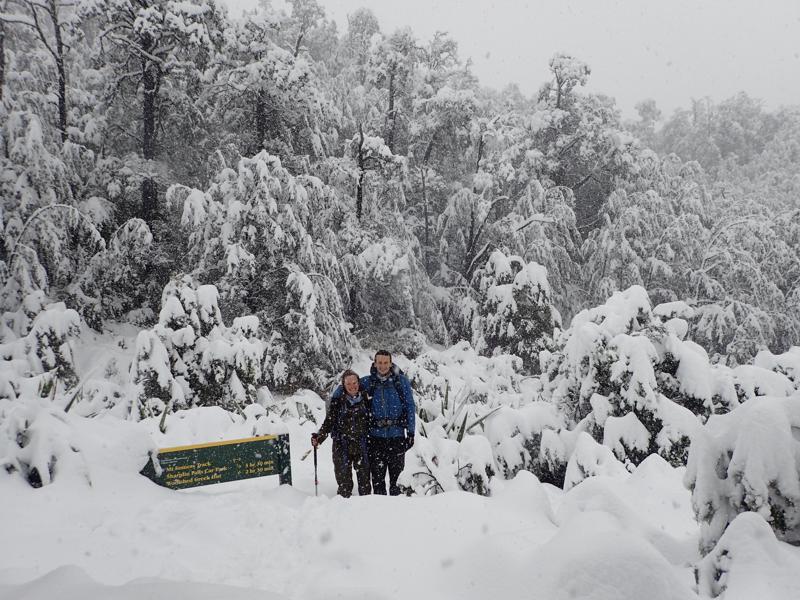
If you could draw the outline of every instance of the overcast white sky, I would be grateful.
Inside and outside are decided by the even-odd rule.
[[[592,69],[589,89],[613,96],[626,116],[634,116],[633,105],[645,98],[654,98],[666,116],[679,107],[688,107],[691,98],[725,99],[742,90],[764,101],[769,109],[784,104],[800,104],[800,0],[533,0],[529,1],[401,0],[319,0],[342,32],[346,30],[348,14],[365,5],[375,13],[385,33],[407,25],[424,41],[438,30],[448,31],[458,42],[462,58],[472,57],[473,69],[483,84],[498,88],[515,81],[528,94],[535,92],[547,78],[547,61],[556,51],[565,51],[587,62]],[[236,14],[257,4],[257,0],[221,0]]]

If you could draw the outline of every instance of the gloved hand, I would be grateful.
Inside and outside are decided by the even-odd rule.
[[[322,442],[324,438],[322,440],[320,437],[318,433],[312,433],[311,436],[311,443],[312,447],[316,448]]]
[[[409,435],[407,435],[405,439],[405,450],[407,451],[411,449],[413,447],[415,439],[413,434]]]

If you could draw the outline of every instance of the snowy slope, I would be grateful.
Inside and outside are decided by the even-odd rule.
[[[168,416],[166,434],[160,433],[158,418],[136,422],[118,419],[113,409],[86,420],[78,408],[57,418],[61,454],[52,484],[33,490],[18,473],[0,473],[0,599],[91,598],[155,598],[311,599],[508,598],[618,600],[707,598],[785,600],[799,599],[800,549],[777,540],[764,519],[748,512],[735,519],[711,554],[701,560],[698,550],[700,532],[684,482],[685,468],[674,468],[657,455],[648,456],[631,474],[623,469],[584,479],[566,491],[542,483],[525,470],[509,481],[493,479],[490,498],[454,490],[433,496],[336,498],[329,442],[323,445],[319,455],[320,497],[315,497],[312,459],[301,460],[316,425],[302,415],[310,412],[319,423],[325,402],[309,391],[280,400],[288,412],[282,421],[258,405],[247,406],[245,420],[216,407],[180,411]],[[279,486],[275,477],[176,491],[160,488],[138,474],[151,449],[221,439],[233,439],[278,431],[290,433],[294,486]],[[124,373],[131,347],[101,335],[91,355],[84,344],[78,351],[83,368],[114,358]],[[116,332],[120,340],[129,338],[128,332]]]
[[[490,499],[459,491],[422,498],[365,497],[346,500],[325,495],[314,498],[311,465],[294,460],[296,487],[278,487],[270,478],[177,492],[159,488],[141,477],[100,467],[93,469],[93,487],[77,481],[53,484],[34,491],[18,479],[2,478],[0,485],[11,509],[2,512],[0,527],[6,534],[2,552],[1,597],[43,598],[62,587],[95,597],[135,597],[142,582],[129,583],[127,591],[102,587],[146,578],[156,597],[177,591],[166,582],[188,582],[177,588],[178,597],[194,596],[199,582],[270,591],[287,598],[480,598],[491,597],[691,598],[689,562],[695,558],[696,527],[680,476],[655,456],[627,480],[590,480],[565,494],[523,472]],[[104,447],[84,448],[91,463],[93,452],[103,452],[111,460],[135,445],[131,436],[119,435]],[[334,490],[328,456],[323,457],[320,468],[326,495]]]

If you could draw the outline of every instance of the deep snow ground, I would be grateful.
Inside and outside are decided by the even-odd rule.
[[[81,450],[61,467],[53,484],[34,490],[18,476],[0,472],[0,600],[91,599],[133,600],[282,599],[496,599],[677,600],[696,598],[694,576],[699,532],[682,479],[685,469],[673,469],[657,456],[651,456],[631,475],[589,478],[567,492],[545,485],[525,471],[511,481],[494,481],[490,498],[458,492],[415,498],[337,498],[328,441],[319,452],[320,497],[314,497],[312,457],[302,460],[315,425],[299,416],[301,404],[321,417],[324,404],[317,396],[301,393],[284,402],[290,408],[297,404],[298,414],[276,425],[291,435],[294,486],[279,486],[275,477],[176,491],[160,488],[138,474],[149,449],[266,433],[276,424],[250,410],[248,420],[238,422],[220,409],[196,409],[169,416],[166,436],[159,433],[157,422],[134,423],[106,414],[87,420],[70,413],[70,444]],[[800,549],[777,541],[761,516],[746,514],[735,520],[720,543],[720,555],[706,557],[701,566],[727,569],[724,600],[797,600],[800,596]],[[82,373],[99,365],[94,375],[123,384],[130,360],[132,331],[122,330],[80,341],[77,358]],[[355,366],[365,373],[369,360]]]
[[[655,456],[625,479],[594,478],[565,493],[524,472],[510,482],[497,482],[495,496],[488,498],[461,492],[414,498],[358,497],[346,500],[336,496],[328,443],[320,453],[320,497],[314,497],[312,458],[300,462],[312,425],[291,425],[294,485],[278,487],[275,477],[176,491],[161,488],[133,472],[149,442],[142,426],[109,418],[84,420],[80,437],[91,488],[80,475],[66,477],[35,491],[18,478],[0,477],[0,527],[4,540],[0,553],[0,598],[212,598],[501,598],[690,599],[697,530],[680,473]],[[217,418],[210,412],[199,423]]]

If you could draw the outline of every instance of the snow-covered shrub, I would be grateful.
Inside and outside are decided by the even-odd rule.
[[[579,432],[574,449],[567,464],[565,473],[564,490],[568,490],[587,478],[600,475],[607,476],[626,476],[628,472],[623,464],[619,462],[612,451],[606,446],[599,444],[586,432]]]
[[[285,421],[297,420],[301,426],[307,422],[313,423],[318,427],[322,424],[326,415],[326,401],[314,392],[306,389],[302,389],[289,396],[279,397],[273,397],[265,387],[260,390],[262,397],[259,401],[269,413]]]
[[[386,222],[370,224],[361,234],[358,246],[351,248],[352,256],[348,256],[346,262],[349,277],[353,283],[353,309],[357,309],[356,323],[371,335],[381,332],[394,332],[407,329],[419,331],[433,341],[439,343],[449,343],[449,337],[436,302],[428,291],[430,284],[424,269],[417,256],[417,240],[411,236],[399,236],[391,228],[402,228],[403,224],[398,215],[386,216]]]
[[[414,388],[418,414],[418,429],[421,434],[430,437],[450,437],[460,441],[466,434],[482,432],[488,420],[501,406],[519,406],[532,397],[536,390],[536,381],[524,380],[521,371],[521,361],[518,357],[507,355],[488,357],[478,355],[468,342],[464,341],[442,351],[430,349],[411,362],[408,367],[407,374]]]
[[[509,479],[522,469],[532,472],[542,481],[569,488],[590,475],[621,473],[620,469],[630,470],[656,452],[674,466],[686,465],[690,442],[710,416],[728,412],[768,394],[786,397],[796,391],[791,380],[763,356],[764,367],[743,364],[734,368],[712,363],[703,348],[685,338],[693,309],[679,301],[650,308],[648,295],[641,287],[614,294],[605,305],[578,313],[568,330],[556,333],[554,350],[542,352],[542,363],[546,368],[542,380],[522,376],[521,359],[512,355],[480,356],[464,341],[444,351],[428,350],[410,363],[407,370],[414,386],[419,416],[418,432],[430,440],[448,439],[458,442],[471,436],[488,440],[497,474]],[[458,447],[436,441],[429,460],[418,463],[421,474],[417,484],[438,489],[443,486],[431,482],[440,478],[433,465],[452,462]],[[787,370],[794,356],[789,352],[779,359]]]
[[[671,302],[656,306],[652,313],[662,324],[668,334],[654,344],[659,351],[659,359],[655,366],[659,391],[675,402],[691,410],[705,421],[710,415],[728,412],[749,399],[765,395],[783,396],[790,395],[795,388],[783,367],[791,372],[793,361],[792,351],[776,357],[767,351],[760,353],[761,358],[752,365],[743,364],[731,368],[719,363],[713,364],[705,348],[694,342],[686,339],[688,322],[695,317],[696,311],[683,302]]]
[[[71,342],[80,331],[81,323],[79,315],[73,309],[67,309],[62,302],[45,306],[31,321],[28,333],[18,338],[10,328],[6,329],[5,343],[0,345],[0,397],[15,399],[19,397],[48,396],[55,392],[54,386],[61,385],[63,390],[71,388],[77,383],[73,353]]]
[[[417,394],[427,400],[441,403],[447,390],[451,398],[463,391],[470,394],[473,402],[512,405],[518,406],[525,398],[525,394],[532,395],[536,390],[536,380],[523,376],[521,360],[517,357],[505,354],[490,357],[479,355],[468,341],[462,341],[443,350],[429,349],[408,364],[406,371]]]
[[[138,218],[132,218],[120,226],[112,235],[105,249],[93,256],[78,286],[74,287],[75,304],[80,307],[81,314],[92,327],[99,330],[104,319],[120,319],[132,311],[150,310],[150,315],[157,306],[150,306],[150,301],[154,296],[157,300],[160,289],[153,289],[159,282],[150,276],[155,252],[152,232],[146,222]]]
[[[709,350],[715,360],[732,365],[743,364],[750,361],[759,351],[768,346],[775,346],[782,325],[788,327],[796,325],[783,315],[783,323],[779,324],[773,312],[748,302],[735,299],[726,299],[698,307],[695,318],[691,320],[691,336]],[[761,281],[754,285],[763,285],[768,293],[774,290],[774,286]],[[748,280],[752,277],[749,271],[742,279]],[[778,305],[783,303],[782,298],[774,300]],[[759,279],[764,276],[759,273]]]
[[[478,308],[478,315],[473,324],[473,345],[481,354],[506,353],[519,355],[527,372],[539,372],[539,352],[551,347],[553,330],[561,325],[560,315],[551,302],[552,295],[544,267],[534,262],[526,264],[519,256],[508,256],[496,249],[489,257],[483,269],[478,271],[474,277],[479,296],[483,299]]]
[[[496,470],[489,442],[484,436],[476,435],[464,438],[459,445],[459,450],[456,465],[456,478],[460,489],[481,495],[488,496],[491,492],[491,478],[495,475]]]
[[[591,419],[586,419],[571,430],[562,426],[557,422],[552,422],[551,426],[543,428],[539,437],[540,441],[533,455],[530,471],[534,473],[541,482],[569,489],[584,479],[596,475],[616,475],[621,473],[620,468],[625,468],[610,448],[597,442],[586,430],[592,426]]]
[[[521,470],[529,470],[551,482],[547,465],[540,461],[539,450],[544,431],[562,429],[565,424],[554,404],[538,400],[541,390],[538,379],[523,376],[521,358],[501,353],[490,357],[478,355],[468,342],[464,341],[442,351],[430,349],[409,363],[407,371],[414,387],[418,413],[418,432],[434,446],[421,445],[426,450],[417,458],[421,460],[430,454],[432,458],[418,464],[426,475],[420,475],[416,485],[422,489],[441,489],[433,481],[439,478],[433,465],[456,461],[457,447],[441,441],[446,439],[468,445],[465,450],[485,442],[492,460],[486,459],[484,466],[491,464],[491,471],[504,478],[512,478]],[[471,488],[466,482],[471,477],[481,485],[477,472],[483,473],[485,469],[461,471],[462,489]],[[565,467],[568,456],[562,459]],[[479,461],[469,460],[473,466]]]
[[[583,311],[574,317],[570,328],[557,337],[558,351],[543,353],[544,383],[547,397],[557,404],[573,426],[585,420],[584,428],[597,440],[612,449],[619,460],[629,464],[639,464],[648,454],[659,453],[673,465],[685,464],[690,438],[700,421],[688,408],[664,395],[657,375],[665,364],[671,366],[674,388],[693,398],[703,383],[702,378],[710,378],[710,369],[697,368],[698,350],[678,337],[679,322],[664,324],[652,314],[647,294],[643,288],[635,286],[623,292],[617,292],[603,306]],[[712,403],[715,397],[713,383],[706,386],[703,400]]]
[[[574,440],[580,432],[577,428],[574,433],[565,428],[560,430],[546,429],[542,431],[538,450],[537,473],[540,481],[563,487],[565,481],[567,464],[574,450]]]
[[[553,433],[563,428],[564,422],[553,404],[541,400],[523,404],[517,408],[502,406],[486,420],[485,435],[490,443],[499,472],[505,479],[512,479],[519,471],[524,470],[535,473],[540,480],[552,483],[558,481],[551,473],[554,467],[553,461],[549,463],[541,453],[543,437],[546,431]]]
[[[62,381],[67,387],[71,387],[77,383],[77,378],[70,340],[80,332],[81,323],[79,315],[73,309],[67,309],[63,303],[57,303],[49,306],[35,318],[25,342],[30,360],[36,361],[33,367],[35,372],[52,372],[57,380]]]
[[[18,376],[15,384],[16,396],[0,393],[0,476],[20,477],[33,487],[39,487],[56,482],[72,482],[82,485],[92,485],[98,470],[123,469],[134,475],[140,470],[148,451],[154,448],[151,438],[137,424],[125,423],[117,419],[84,419],[97,405],[97,390],[87,390],[89,385],[74,388],[65,394],[60,392],[54,395],[54,402],[40,394],[45,375],[34,376]],[[109,446],[120,441],[119,449],[121,453],[110,462],[108,456]],[[0,382],[11,366],[7,361],[0,364]],[[102,380],[92,380],[98,388],[114,387],[112,383]],[[80,389],[84,389],[84,400],[75,404],[71,402]],[[127,408],[125,401],[111,404],[109,408]],[[108,438],[122,433],[122,440]],[[116,416],[127,417],[127,411],[121,411]]]
[[[0,272],[0,310],[17,311],[25,297],[38,291],[48,294],[52,291],[69,291],[77,282],[92,255],[106,246],[97,226],[88,215],[79,210],[79,199],[74,194],[76,174],[70,163],[70,153],[77,148],[74,144],[54,145],[48,140],[40,117],[27,111],[13,111],[4,116],[0,139],[5,150],[0,158],[0,227],[3,248]]]
[[[23,310],[14,315],[23,319],[16,321],[16,331],[28,329],[27,334],[18,337],[11,327],[6,327],[0,349],[0,468],[11,474],[18,473],[34,488],[50,483],[58,471],[86,474],[65,410],[69,408],[69,400],[77,391],[78,379],[75,370],[72,342],[81,330],[80,316],[60,303],[41,306],[41,293],[35,293],[22,304],[34,309],[30,316]],[[64,398],[63,391],[67,391],[66,406],[60,405]]]
[[[716,368],[722,379],[726,378],[730,380],[730,386],[734,391],[737,401],[730,403],[731,408],[754,398],[770,396],[782,397],[792,395],[797,389],[790,379],[779,371],[753,365],[739,365],[731,369],[720,367]]]
[[[456,458],[460,444],[454,440],[443,438],[431,438],[421,437],[416,440],[415,445],[411,452],[406,454],[405,467],[398,479],[398,484],[404,494],[430,495],[458,489],[453,467],[456,463]]]
[[[712,550],[698,563],[695,570],[697,583],[701,597],[716,598],[796,598],[800,593],[800,582],[797,577],[800,567],[800,557],[794,549],[779,541],[767,523],[755,513],[745,512],[736,516]]]
[[[80,389],[80,401],[75,402],[71,412],[81,417],[93,417],[103,413],[107,413],[123,419],[128,418],[132,407],[128,400],[127,385],[121,385],[117,382],[106,379],[108,373],[103,373],[101,378],[92,378],[87,380]]]
[[[40,487],[50,483],[62,473],[76,474],[88,481],[88,473],[75,438],[69,415],[59,408],[40,398],[28,398],[24,401],[16,401],[0,397],[0,468],[10,475],[19,474],[33,487]]]
[[[435,297],[438,309],[442,316],[443,321],[453,341],[472,340],[472,326],[478,314],[478,293],[470,286],[462,285],[449,288],[435,288],[436,293]]]
[[[692,492],[692,502],[701,526],[701,551],[705,554],[711,550],[722,535],[726,527],[742,512],[751,511],[757,513],[770,524],[778,538],[791,543],[800,543],[800,427],[800,393],[785,398],[759,397],[748,401],[728,414],[712,416],[705,427],[695,434],[690,450],[685,482]]]
[[[170,426],[162,432],[160,418],[147,418],[135,424],[147,433],[154,445],[160,448],[193,444],[199,441],[228,440],[245,438],[264,435],[278,435],[288,433],[289,430],[285,421],[265,407],[257,404],[250,404],[245,407],[243,413],[232,413],[220,407],[198,407],[188,410],[180,410],[170,415]]]
[[[268,376],[264,371],[266,344],[258,338],[259,320],[254,316],[237,317],[230,328],[222,322],[217,287],[210,285],[196,285],[187,275],[181,279],[172,281],[164,290],[158,324],[151,330],[141,330],[136,341],[136,352],[131,368],[131,379],[136,386],[140,417],[153,416],[191,406],[221,406],[229,410],[242,410],[244,405],[256,402],[259,388],[266,383]]]
[[[764,368],[782,374],[792,382],[795,388],[800,389],[800,346],[794,346],[784,353],[779,355],[774,355],[768,350],[764,350],[758,353],[753,362],[754,366]]]
[[[487,496],[491,494],[491,478],[495,475],[496,471],[489,442],[483,435],[466,436],[461,442],[445,438],[432,438],[418,437],[415,446],[406,456],[406,465],[398,480],[398,484],[404,493],[424,495],[459,489]]]

